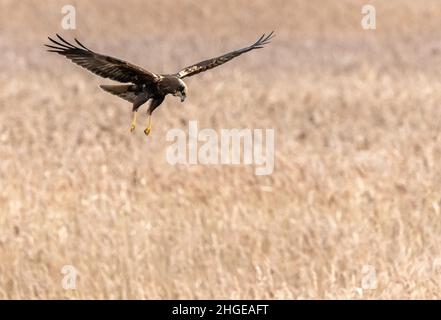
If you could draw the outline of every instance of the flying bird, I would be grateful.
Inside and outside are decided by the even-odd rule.
[[[151,131],[151,116],[154,110],[159,107],[164,100],[166,95],[170,94],[179,97],[182,103],[185,101],[187,94],[187,86],[182,79],[203,72],[221,65],[244,53],[257,49],[263,48],[274,36],[274,31],[269,34],[261,36],[255,43],[247,47],[227,53],[223,55],[203,61],[187,67],[174,74],[157,74],[146,70],[140,67],[123,60],[109,56],[97,53],[89,49],[74,37],[75,44],[70,43],[57,34],[57,40],[48,37],[50,44],[45,44],[49,52],[54,52],[64,56],[76,64],[99,76],[120,82],[126,84],[116,85],[99,85],[103,90],[128,101],[132,103],[132,108],[133,118],[130,129],[132,132],[136,126],[137,112],[141,105],[151,100],[147,111],[147,126],[144,132],[148,136]]]

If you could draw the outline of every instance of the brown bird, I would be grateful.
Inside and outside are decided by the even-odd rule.
[[[52,44],[44,44],[50,48],[48,52],[54,52],[65,56],[73,62],[99,76],[127,84],[121,85],[100,85],[102,89],[110,93],[118,96],[132,103],[133,118],[130,130],[133,131],[136,125],[136,120],[138,108],[146,102],[151,100],[147,113],[148,117],[147,127],[144,131],[146,135],[149,135],[151,128],[151,116],[154,110],[160,106],[167,94],[180,97],[182,103],[186,99],[187,93],[187,87],[182,79],[203,72],[221,65],[242,54],[255,49],[259,49],[270,42],[274,35],[274,31],[267,35],[262,35],[253,45],[234,51],[230,52],[221,56],[203,61],[185,68],[174,74],[156,74],[123,60],[100,54],[92,51],[75,39],[76,45],[68,42],[57,34],[58,41],[48,37]]]

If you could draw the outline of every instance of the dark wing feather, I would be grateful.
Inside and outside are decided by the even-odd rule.
[[[57,34],[59,40],[57,41],[49,37],[47,38],[53,43],[44,45],[50,48],[48,51],[57,53],[66,57],[76,64],[102,77],[125,83],[150,83],[157,82],[161,77],[142,68],[119,59],[93,52],[87,48],[76,39],[75,40],[77,46],[70,43]]]
[[[221,65],[244,53],[251,51],[251,50],[263,48],[266,44],[270,43],[270,41],[274,36],[274,32],[272,32],[268,35],[263,35],[252,45],[248,47],[231,52],[218,57],[203,61],[191,66],[185,68],[180,71],[176,74],[179,78],[183,78],[191,76],[203,72]]]

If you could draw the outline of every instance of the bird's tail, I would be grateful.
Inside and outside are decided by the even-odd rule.
[[[101,88],[105,91],[117,96],[128,101],[132,103],[135,101],[137,95],[135,91],[136,87],[135,85],[131,84],[127,84],[123,85],[100,85],[100,89]]]

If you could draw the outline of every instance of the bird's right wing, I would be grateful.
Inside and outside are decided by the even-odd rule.
[[[208,70],[214,68],[223,64],[244,53],[248,52],[252,50],[259,49],[263,48],[266,44],[270,43],[270,41],[274,36],[274,32],[272,32],[268,35],[262,35],[255,43],[250,46],[237,50],[228,53],[218,57],[206,60],[185,68],[180,71],[176,74],[180,79],[187,77],[192,76],[197,74]]]
[[[102,77],[125,83],[153,83],[158,82],[161,78],[161,76],[148,71],[142,68],[119,59],[97,53],[90,50],[83,45],[76,39],[75,40],[78,46],[69,43],[57,34],[59,41],[57,41],[49,37],[47,38],[53,43],[44,45],[50,48],[48,51],[57,53],[66,57],[76,64]]]

